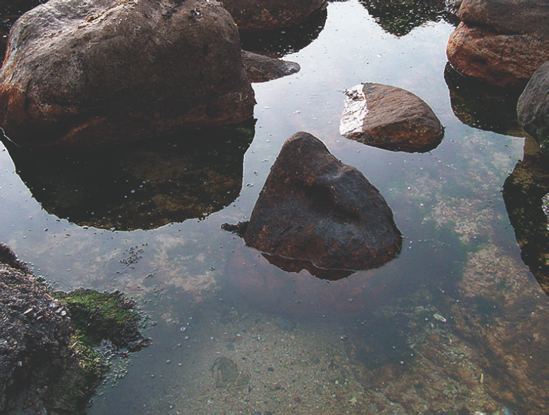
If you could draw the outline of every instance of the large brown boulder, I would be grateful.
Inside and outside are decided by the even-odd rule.
[[[448,59],[454,68],[463,74],[496,86],[522,88],[539,66],[549,59],[549,6],[547,0],[463,0],[458,15],[462,22],[450,37],[447,48]]]
[[[395,257],[401,250],[401,235],[394,222],[391,210],[377,189],[356,169],[342,163],[331,154],[320,140],[305,132],[298,132],[287,140],[273,166],[252,213],[244,238],[248,245],[268,254],[308,261],[318,268],[357,270],[376,268]]]
[[[538,68],[526,86],[518,101],[517,110],[519,121],[522,126],[538,143],[545,154],[549,154],[549,61]]]
[[[372,146],[392,150],[411,152],[425,152],[436,148],[440,143],[444,135],[444,128],[432,110],[425,102],[415,95],[403,89],[387,85],[371,83],[366,83],[354,87],[346,92],[347,97],[343,114],[340,124],[340,133],[345,137]]]
[[[232,19],[218,2],[205,0],[116,1],[52,0],[24,14],[11,29],[6,59],[0,73],[0,123],[11,140],[24,147],[37,148],[59,147],[73,149],[98,147],[176,132],[182,129],[236,123],[251,117],[253,112],[254,95],[242,64],[238,31]]]
[[[262,31],[282,28],[299,24],[305,21],[311,17],[316,13],[327,7],[327,0],[224,0],[223,5],[229,12],[238,26],[239,30],[244,32],[249,31]]]

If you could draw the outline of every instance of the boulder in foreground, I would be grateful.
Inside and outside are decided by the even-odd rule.
[[[401,251],[401,235],[394,222],[392,211],[377,189],[355,168],[342,163],[332,155],[320,140],[305,132],[298,132],[287,140],[273,166],[252,213],[244,238],[248,245],[266,253],[292,259],[309,261],[316,267],[326,269],[364,270],[378,267],[392,259]]]
[[[190,128],[230,124],[249,119],[253,115],[254,94],[242,63],[238,31],[231,17],[218,2],[206,0],[114,1],[52,0],[25,13],[11,29],[6,59],[0,72],[0,123],[11,140],[25,148],[58,148],[82,150],[164,135]]]

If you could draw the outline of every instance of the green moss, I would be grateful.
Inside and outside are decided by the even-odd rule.
[[[117,347],[126,347],[131,342],[138,340],[141,336],[138,330],[137,326],[141,318],[139,314],[133,310],[134,302],[125,298],[118,291],[113,293],[101,293],[93,290],[79,289],[68,293],[55,293],[57,297],[65,303],[69,309],[78,340],[87,347],[97,346],[103,340],[109,340]]]

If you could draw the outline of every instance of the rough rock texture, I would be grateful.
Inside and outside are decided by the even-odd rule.
[[[254,95],[242,64],[238,31],[228,13],[216,1],[192,0],[181,2],[168,0],[120,1],[54,0],[37,7],[23,15],[12,28],[6,58],[0,74],[0,122],[9,138],[21,146],[35,148],[59,147],[77,149],[106,146],[116,143],[158,136],[190,128],[239,122],[253,116]]]
[[[328,0],[225,0],[222,5],[229,11],[240,31],[256,31],[271,30],[296,25],[305,21],[317,12],[326,8]]]
[[[549,60],[536,70],[519,99],[517,109],[519,121],[522,126],[538,143],[545,154],[549,154]]]
[[[242,51],[242,60],[250,82],[254,83],[265,82],[293,74],[299,72],[300,68],[299,64],[292,62],[271,58],[267,56],[245,51]]]
[[[340,124],[340,132],[344,137],[358,141],[365,144],[390,150],[413,152],[425,152],[436,148],[440,143],[444,135],[444,128],[432,110],[425,102],[415,95],[402,89],[386,85],[371,83],[366,83],[357,86],[346,92],[347,98],[342,118]]]
[[[540,65],[549,59],[549,8],[546,0],[464,0],[459,10],[459,16],[462,22],[450,37],[447,48],[448,60],[459,72],[490,84],[505,87],[522,88]]]
[[[48,212],[82,226],[129,231],[137,229],[154,229],[172,222],[182,222],[191,218],[203,218],[232,203],[239,195],[242,187],[243,165],[244,155],[253,139],[255,119],[237,125],[187,132],[149,142],[141,142],[82,155],[45,157],[39,152],[22,151],[12,146],[8,148],[18,173],[42,208]]]
[[[0,413],[37,414],[46,413],[46,408],[53,385],[59,378],[71,359],[69,345],[74,332],[66,307],[57,300],[51,297],[42,286],[38,284],[27,268],[17,260],[14,254],[7,246],[0,243]]]
[[[266,253],[289,258],[309,261],[317,268],[358,270],[378,267],[396,256],[401,249],[401,235],[394,222],[392,212],[378,190],[355,168],[345,165],[331,155],[322,142],[308,133],[298,132],[287,140],[273,166],[252,213],[244,238],[248,245]]]

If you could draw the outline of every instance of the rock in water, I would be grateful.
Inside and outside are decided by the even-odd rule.
[[[202,0],[117,1],[113,0],[52,0],[25,13],[11,29],[7,55],[0,73],[0,123],[11,140],[25,148],[45,148],[52,147],[79,150],[159,136],[191,128],[237,123],[253,115],[254,94],[242,63],[238,31],[230,15],[216,1]]]
[[[540,146],[544,154],[549,154],[549,60],[536,70],[519,99],[517,109],[519,121],[525,131],[532,135]]]
[[[245,51],[243,49],[242,54],[242,60],[250,82],[255,83],[264,82],[276,79],[299,72],[300,68],[299,64],[294,62],[271,58],[267,56]]]
[[[549,9],[547,0],[463,0],[458,15],[462,22],[450,36],[447,48],[448,59],[454,68],[463,74],[480,80],[486,83],[502,87],[523,88],[536,69],[549,59]]]
[[[340,133],[345,137],[372,146],[392,150],[411,152],[425,152],[436,148],[440,143],[444,135],[444,128],[432,110],[425,102],[415,95],[403,89],[387,85],[371,83],[366,83],[354,87],[346,92],[347,98],[342,118],[340,124]]]
[[[287,140],[273,166],[252,213],[244,238],[248,245],[268,254],[294,259],[310,261],[315,267],[330,269],[364,270],[380,266],[396,256],[401,249],[401,235],[394,222],[392,211],[377,189],[355,168],[342,163],[332,155],[320,140],[305,132],[298,132]]]

